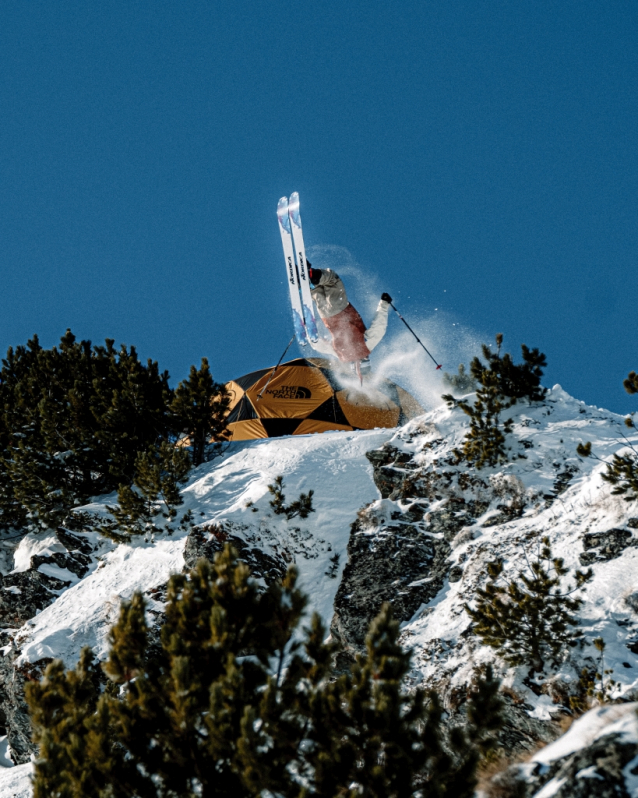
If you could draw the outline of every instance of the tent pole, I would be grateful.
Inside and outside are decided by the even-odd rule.
[[[273,369],[264,387],[260,392],[257,397],[256,401],[259,401],[275,374],[278,368],[291,345],[295,338],[294,334],[278,361],[276,365]]]

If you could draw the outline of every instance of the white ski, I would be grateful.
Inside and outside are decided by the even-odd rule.
[[[304,314],[301,301],[299,281],[295,262],[288,200],[285,196],[278,201],[277,214],[284,252],[293,318],[294,329],[296,338],[299,344],[304,346],[308,343],[304,318]]]
[[[299,194],[295,192],[290,195],[288,206],[288,211],[291,222],[292,232],[298,269],[299,280],[306,332],[311,341],[317,341],[318,335],[313,303],[310,287],[300,214],[299,209]]]

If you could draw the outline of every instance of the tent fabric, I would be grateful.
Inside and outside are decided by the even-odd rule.
[[[332,430],[354,430],[397,426],[424,412],[418,402],[405,390],[391,381],[367,375],[362,386],[357,376],[336,361],[322,358],[299,358],[280,365],[274,374],[272,369],[261,369],[228,382],[226,386],[231,397],[228,419],[228,440],[246,440],[325,432]]]

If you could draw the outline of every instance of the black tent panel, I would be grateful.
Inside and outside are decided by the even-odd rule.
[[[229,415],[227,421],[231,423],[239,421],[243,421],[251,419],[258,418],[258,416],[253,407],[248,397],[244,394],[239,402],[235,406]]]
[[[285,362],[281,367],[295,366],[314,367],[316,368],[315,364],[308,360],[304,358],[297,358],[297,359],[290,361]]]
[[[267,433],[268,437],[281,437],[293,434],[303,419],[275,418],[262,418],[261,421]]]
[[[323,421],[337,424],[350,426],[350,422],[348,421],[335,396],[333,395],[313,411],[307,418],[318,421]]]
[[[243,390],[247,390],[267,373],[268,373],[273,369],[263,369],[261,370],[255,371],[234,379],[234,380]]]

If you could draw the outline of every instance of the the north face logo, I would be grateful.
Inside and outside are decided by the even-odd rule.
[[[308,388],[300,386],[280,386],[279,388],[266,390],[266,393],[271,395],[273,399],[311,399],[311,392]]]

